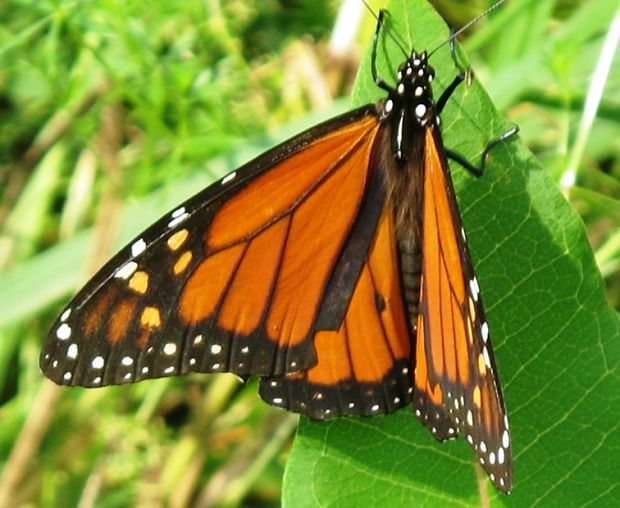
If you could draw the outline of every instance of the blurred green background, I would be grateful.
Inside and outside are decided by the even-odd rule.
[[[375,21],[366,10],[349,45],[338,51],[334,26],[342,2],[301,0],[212,0],[176,2],[8,0],[0,4],[0,423],[0,506],[279,506],[282,477],[297,418],[264,405],[257,396],[255,383],[241,385],[231,376],[191,376],[98,390],[60,390],[43,380],[38,368],[39,347],[56,313],[81,283],[125,241],[177,203],[272,144],[350,107],[348,97],[360,58],[371,39]],[[610,2],[566,0],[513,0],[466,33],[462,41],[476,74],[508,121],[520,124],[522,137],[563,189],[571,205],[583,218],[612,307],[620,310],[620,66],[617,54],[592,127],[582,128],[584,102],[614,13]],[[489,6],[488,1],[432,2],[452,26],[459,26]],[[577,167],[576,184],[567,184],[566,168]]]

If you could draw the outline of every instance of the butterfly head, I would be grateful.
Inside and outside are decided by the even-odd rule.
[[[436,72],[428,63],[427,53],[424,51],[420,53],[412,51],[411,56],[399,67],[398,74],[398,81],[395,89],[397,94],[406,105],[416,122],[421,127],[425,127],[436,118],[431,85]]]

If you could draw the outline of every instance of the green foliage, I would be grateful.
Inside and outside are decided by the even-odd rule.
[[[303,83],[288,63],[298,37],[311,33],[318,41],[327,39],[335,11],[306,0],[287,2],[248,0],[167,3],[108,0],[97,2],[11,0],[0,5],[0,421],[0,501],[9,492],[11,505],[70,506],[118,506],[160,504],[278,505],[286,449],[295,420],[259,402],[254,382],[242,387],[228,376],[194,376],[98,390],[60,390],[42,383],[38,367],[38,347],[60,305],[111,252],[180,201],[274,143],[343,109],[342,104],[271,134],[275,128],[312,107],[307,91],[291,91],[290,82]],[[442,118],[446,145],[475,161],[486,141],[514,122],[521,126],[521,138],[544,164],[544,170],[518,140],[494,149],[485,175],[479,180],[457,166],[453,167],[459,202],[486,304],[514,437],[515,489],[510,498],[499,495],[483,481],[493,504],[551,506],[613,503],[619,494],[615,472],[618,467],[618,317],[604,301],[603,286],[588,240],[593,244],[610,301],[620,308],[620,66],[613,65],[599,112],[578,162],[577,184],[566,192],[587,230],[556,189],[573,154],[589,80],[616,6],[613,0],[591,0],[584,3],[513,0],[479,23],[465,40],[460,61],[469,61],[503,115],[497,114],[477,81],[455,93]],[[435,443],[407,409],[389,417],[316,423],[302,420],[286,470],[282,501],[288,506],[341,506],[480,505],[473,455],[464,441]],[[395,0],[390,3],[389,29],[409,48],[430,49],[446,39],[448,32],[424,3]],[[369,79],[367,55],[352,97],[356,105],[383,97]],[[455,69],[445,46],[433,56],[439,90],[450,81]],[[388,80],[403,57],[386,37],[379,70]],[[454,19],[470,19],[469,2],[441,2]],[[18,435],[26,447],[26,463],[7,462]],[[375,22],[368,17],[362,43],[369,42]]]

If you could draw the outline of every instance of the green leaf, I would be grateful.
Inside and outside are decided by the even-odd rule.
[[[486,478],[476,470],[474,455],[463,439],[439,444],[417,421],[409,408],[385,417],[336,419],[325,424],[302,418],[286,470],[283,491],[284,507],[339,506],[481,506],[488,498],[493,505],[520,506],[552,506],[613,505],[620,495],[617,474],[620,464],[620,388],[618,380],[620,320],[605,302],[603,285],[580,218],[565,201],[548,174],[518,140],[511,140],[493,150],[484,175],[478,179],[454,163],[451,167],[463,219],[486,307],[499,371],[511,423],[514,460],[514,490],[509,497],[495,491]],[[476,82],[471,86],[461,85],[441,116],[445,145],[476,162],[486,142],[506,130],[507,124],[495,111],[486,93]],[[410,48],[433,49],[448,37],[448,29],[426,3],[394,0],[389,5],[388,29]],[[404,57],[387,36],[381,43],[379,70],[384,79],[393,82],[394,70]],[[456,73],[446,45],[430,59],[437,72],[435,91],[436,97]],[[383,95],[372,83],[367,54],[353,95],[356,105],[375,100]]]

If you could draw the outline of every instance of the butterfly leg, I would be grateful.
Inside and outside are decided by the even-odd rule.
[[[514,136],[519,132],[519,126],[514,126],[509,129],[500,135],[488,142],[481,155],[479,166],[475,166],[458,153],[448,149],[445,150],[447,157],[458,163],[476,176],[481,176],[485,169],[488,156],[491,150],[496,146]]]
[[[382,89],[390,93],[393,92],[393,88],[382,79],[379,77],[376,63],[377,57],[377,51],[379,40],[379,36],[381,29],[383,26],[385,16],[387,11],[382,9],[379,12],[377,19],[377,24],[375,32],[373,39],[371,61],[371,71],[372,77],[376,85]]]

